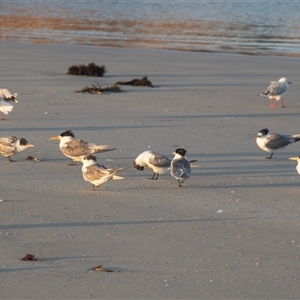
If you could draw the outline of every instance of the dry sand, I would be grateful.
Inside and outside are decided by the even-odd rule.
[[[0,299],[217,299],[300,298],[300,241],[299,226],[300,178],[288,157],[300,154],[300,143],[290,146],[269,160],[263,158],[267,155],[257,147],[254,138],[259,129],[267,127],[273,132],[299,134],[300,92],[299,59],[295,58],[220,54],[156,50],[111,48],[71,45],[38,45],[1,41],[1,86],[19,94],[19,101],[6,121],[1,121],[1,136],[14,135],[25,138],[36,146],[13,157],[18,161],[12,164],[4,157],[0,157],[2,165],[0,215],[1,260]],[[189,159],[198,159],[200,166],[193,169],[192,176],[181,190],[170,174],[164,174],[156,181],[147,180],[153,174],[149,171],[141,172],[132,168],[123,172],[124,180],[110,181],[95,192],[91,191],[91,185],[83,181],[80,164],[72,167],[68,166],[69,160],[61,154],[57,142],[47,139],[71,128],[77,137],[98,144],[109,143],[119,150],[97,155],[98,161],[109,167],[128,167],[140,152],[151,149],[171,157],[175,148],[181,146],[187,149]],[[155,88],[122,86],[126,92],[100,95],[80,94],[74,92],[97,81],[102,86],[148,75]],[[276,80],[285,75],[293,83],[285,100],[286,108],[269,109],[269,100],[256,95],[265,90],[270,80]],[[90,62],[106,66],[108,71],[103,78],[64,76],[70,65]],[[29,252],[33,254],[41,261],[25,263],[19,259]],[[98,264],[115,271],[110,273],[87,271]],[[28,155],[40,158],[41,162],[24,161]]]

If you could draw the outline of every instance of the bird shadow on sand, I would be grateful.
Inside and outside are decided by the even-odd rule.
[[[250,218],[246,217],[223,218],[221,215],[216,218],[213,217],[209,218],[204,217],[200,219],[191,219],[157,220],[145,220],[131,221],[133,220],[128,221],[106,222],[67,222],[49,223],[45,223],[35,224],[37,223],[20,224],[0,225],[0,230],[24,229],[24,230],[32,228],[49,228],[70,227],[82,227],[113,226],[120,226],[122,225],[126,226],[131,225],[164,224],[170,224],[175,223],[173,224],[188,223],[198,223],[210,221],[218,221],[222,220],[223,221],[236,219],[234,220],[247,220]]]
[[[202,118],[207,119],[214,118],[218,118],[218,119],[222,118],[226,119],[235,118],[239,119],[242,118],[265,118],[269,117],[274,118],[274,117],[293,116],[300,116],[300,112],[294,113],[296,112],[283,112],[281,111],[277,113],[272,111],[273,112],[267,113],[258,113],[238,114],[234,113],[230,114],[231,113],[221,114],[205,114],[185,115],[178,115],[158,116],[157,117],[153,116],[152,118],[157,118],[161,119],[165,118],[172,119],[172,118],[177,119],[183,119]],[[266,122],[264,119],[264,123]]]

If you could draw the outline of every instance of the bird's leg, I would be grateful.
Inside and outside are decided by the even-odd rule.
[[[283,99],[281,97],[280,100],[281,108],[285,108],[287,107],[283,105]]]
[[[11,162],[16,162],[10,158],[12,157],[11,156],[7,156],[8,160]]]
[[[265,158],[267,159],[271,159],[273,155],[273,153],[270,153],[272,154],[268,157]]]
[[[179,185],[177,186],[182,187],[181,182],[182,181],[178,180]]]
[[[273,102],[275,100],[273,98],[269,98],[270,100],[270,108],[273,108],[271,109],[275,108],[275,106]]]
[[[67,165],[72,166],[76,165],[76,161],[72,160],[70,164]]]
[[[92,191],[96,191],[95,186],[96,185],[92,184]]]
[[[158,175],[160,174],[154,172],[152,177],[147,179],[153,180],[157,180],[158,179]],[[155,175],[157,175],[156,179],[155,176]]]
[[[157,180],[159,176],[159,173],[156,173],[156,177],[155,180]]]

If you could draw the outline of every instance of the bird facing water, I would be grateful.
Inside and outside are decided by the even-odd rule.
[[[258,94],[258,96],[264,96],[269,98],[270,102],[270,108],[275,108],[274,101],[275,100],[280,102],[282,108],[286,107],[283,104],[283,100],[282,96],[286,94],[288,92],[289,84],[293,83],[284,78],[285,77],[281,78],[277,81],[271,81],[270,84],[265,92],[263,93]]]

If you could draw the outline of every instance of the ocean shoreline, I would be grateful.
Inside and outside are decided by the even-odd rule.
[[[164,50],[179,51],[188,52],[205,53],[228,54],[236,54],[253,56],[288,57],[292,57],[296,58],[300,57],[300,53],[286,52],[265,51],[261,50],[252,51],[242,50],[210,50],[203,49],[197,50],[193,49],[179,48],[171,47],[145,46],[143,47],[137,44],[120,45],[112,43],[104,43],[96,44],[87,42],[85,43],[81,43],[61,41],[57,41],[50,39],[31,39],[9,38],[2,38],[0,41],[9,41],[30,44],[47,44],[56,45],[54,44],[71,45],[101,47],[106,47],[130,49],[141,49]]]

